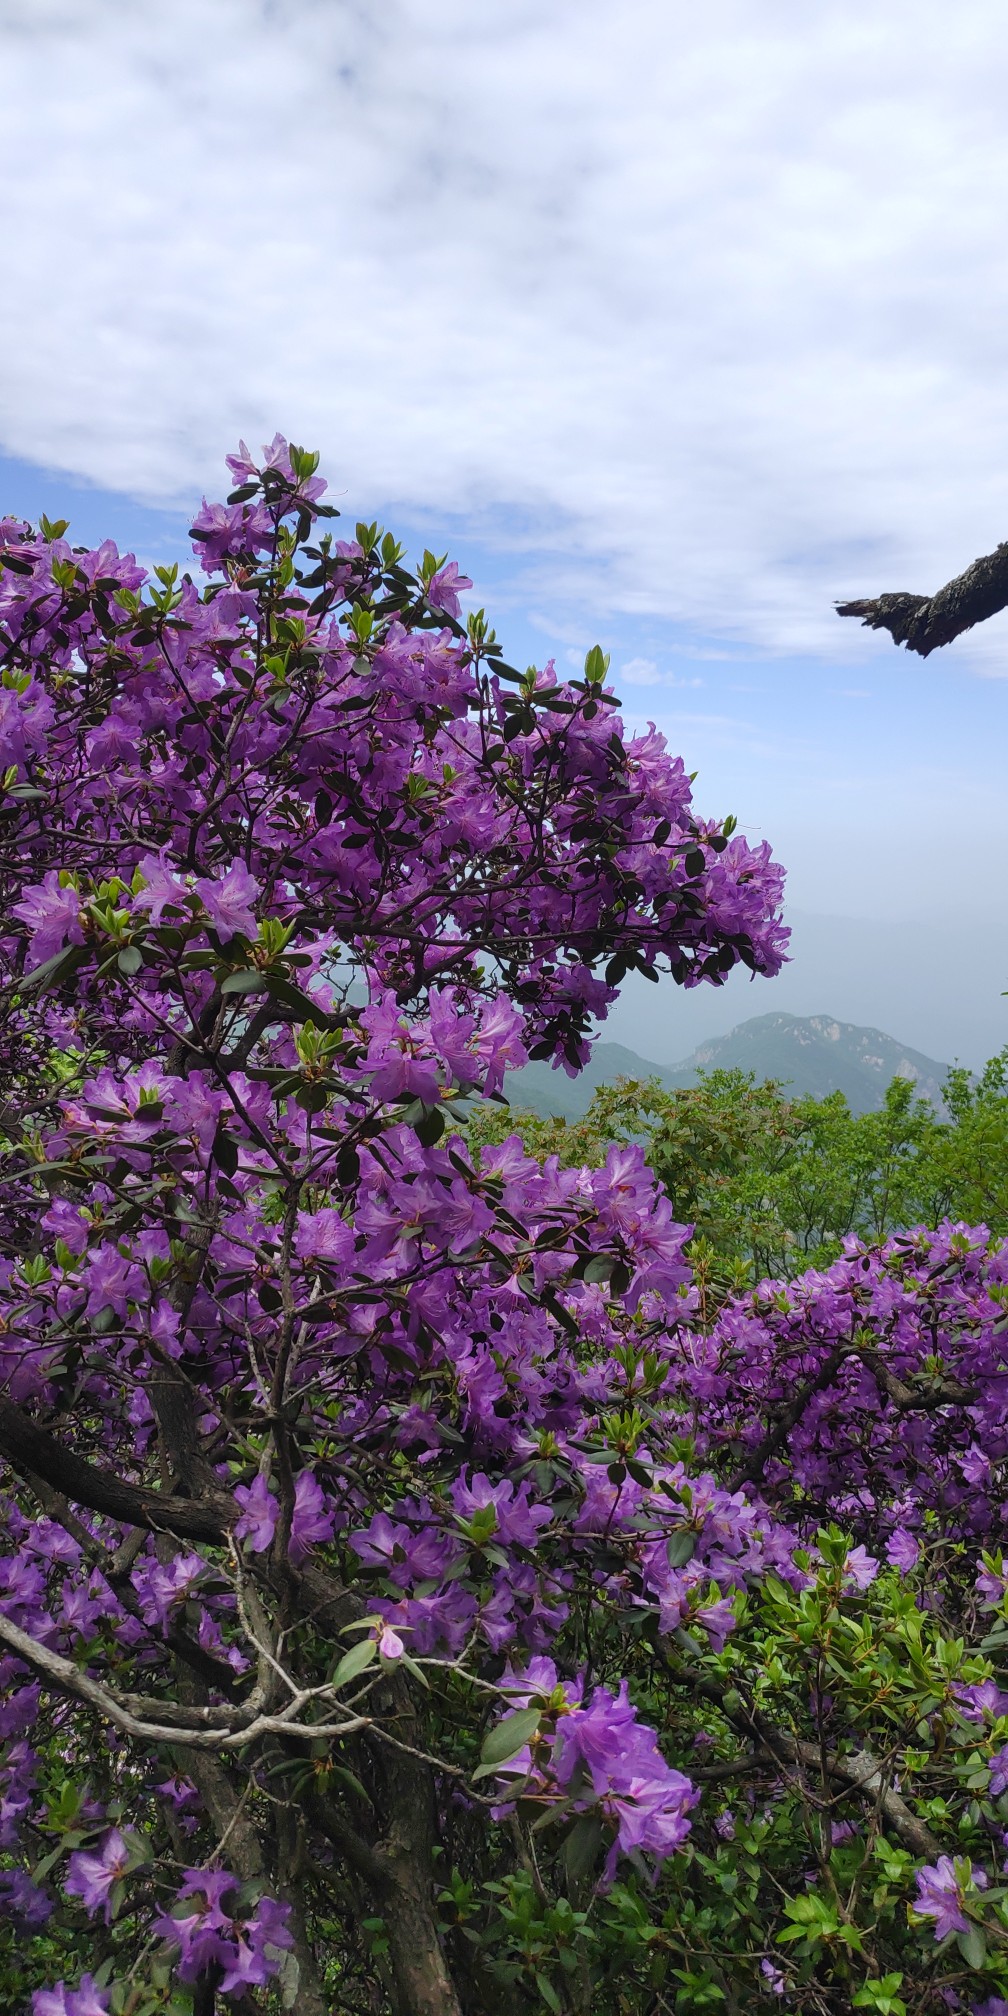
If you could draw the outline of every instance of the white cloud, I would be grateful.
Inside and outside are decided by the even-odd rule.
[[[441,0],[216,0],[137,8],[125,0],[39,0],[0,15],[0,172],[5,190],[0,437],[8,451],[157,501],[219,484],[220,455],[240,432],[256,443],[279,426],[317,446],[351,509],[396,499],[405,511],[463,512],[471,526],[503,527],[535,594],[665,618],[762,649],[819,651],[862,665],[893,648],[834,618],[833,597],[903,587],[928,590],[1008,533],[1008,266],[1000,255],[1008,190],[1008,41],[998,0],[970,0],[951,27],[945,0],[847,0],[846,6],[796,10],[791,0],[710,0],[701,11],[680,0]],[[1000,670],[1008,624],[956,645],[957,663]]]
[[[635,657],[625,662],[620,669],[620,681],[631,685],[644,686],[654,686],[662,683],[662,675],[654,661],[641,657]]]
[[[621,689],[623,685],[651,687],[660,686],[665,689],[695,689],[703,686],[705,682],[700,676],[681,677],[669,672],[663,672],[655,661],[638,655],[622,663],[619,669],[617,684]]]

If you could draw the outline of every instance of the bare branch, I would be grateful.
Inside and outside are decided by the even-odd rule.
[[[239,1515],[231,1501],[222,1494],[196,1501],[129,1484],[74,1454],[59,1438],[40,1428],[15,1403],[0,1397],[0,1453],[28,1483],[37,1477],[71,1501],[116,1520],[154,1532],[170,1532],[180,1537],[220,1543]]]
[[[295,1737],[305,1741],[341,1738],[373,1726],[370,1717],[350,1714],[338,1722],[297,1724],[296,1715],[326,1689],[302,1689],[281,1714],[257,1714],[254,1698],[241,1705],[183,1705],[154,1698],[112,1692],[65,1657],[45,1647],[0,1612],[0,1642],[60,1693],[89,1705],[111,1723],[144,1744],[164,1744],[216,1751],[239,1750],[267,1733]]]
[[[894,642],[923,657],[1008,606],[1008,542],[1000,544],[992,554],[978,558],[961,574],[931,596],[900,592],[884,594],[878,598],[836,603],[837,613],[842,617],[859,617],[866,627],[888,629]]]
[[[208,1747],[217,1748],[221,1739],[220,1731],[233,1725],[235,1707],[186,1707],[129,1693],[115,1694],[70,1660],[51,1650],[0,1612],[0,1643],[38,1674],[41,1679],[60,1692],[91,1707],[129,1734],[154,1742],[190,1740],[194,1729],[201,1727]],[[156,1726],[150,1719],[155,1713],[160,1719]]]

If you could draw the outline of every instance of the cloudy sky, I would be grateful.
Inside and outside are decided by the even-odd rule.
[[[191,501],[219,492],[221,456],[240,434],[257,444],[279,429],[316,447],[349,517],[380,515],[417,545],[452,546],[515,658],[577,662],[596,637],[609,651],[630,720],[656,719],[698,773],[699,804],[770,838],[791,869],[796,961],[781,983],[628,1004],[617,1033],[669,1061],[704,1035],[776,1006],[872,1021],[934,1055],[976,1061],[1008,1039],[1007,619],[922,664],[833,614],[834,598],[895,588],[931,590],[1008,534],[1008,21],[997,0],[847,0],[809,10],[790,0],[620,0],[235,0],[0,0],[0,177],[4,282],[0,295],[0,509],[66,511],[79,538],[111,533],[149,558],[180,548]]]

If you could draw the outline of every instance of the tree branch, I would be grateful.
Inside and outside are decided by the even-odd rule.
[[[822,1363],[813,1378],[801,1387],[749,1458],[726,1479],[726,1488],[734,1492],[747,1484],[759,1482],[767,1464],[778,1452],[801,1417],[810,1401],[830,1383],[851,1348],[845,1344],[834,1349]]]
[[[773,1724],[765,1715],[744,1704],[736,1711],[725,1706],[729,1689],[710,1677],[675,1665],[666,1652],[666,1665],[673,1682],[687,1687],[719,1708],[738,1735],[750,1741],[754,1738],[770,1760],[816,1772],[824,1771],[834,1782],[845,1784],[854,1792],[876,1801],[897,1836],[913,1853],[935,1859],[940,1845],[926,1823],[914,1814],[900,1794],[884,1780],[882,1766],[868,1749],[850,1752],[824,1752],[818,1744],[794,1736]]]
[[[373,1726],[370,1717],[352,1713],[339,1722],[299,1723],[294,1719],[323,1689],[301,1689],[282,1714],[258,1713],[255,1695],[240,1705],[189,1705],[110,1690],[74,1663],[38,1641],[0,1612],[0,1642],[52,1688],[95,1709],[103,1718],[144,1744],[165,1744],[221,1752],[240,1750],[267,1733],[309,1741],[341,1739]]]
[[[942,1380],[925,1389],[909,1385],[898,1377],[885,1363],[880,1352],[870,1347],[860,1346],[857,1353],[898,1411],[905,1412],[930,1412],[951,1405],[967,1406],[975,1404],[979,1396],[977,1389],[968,1387],[954,1381]]]
[[[837,613],[842,617],[859,617],[866,627],[888,629],[894,642],[923,657],[1008,606],[1008,542],[1000,544],[992,554],[978,558],[961,574],[930,597],[904,592],[887,593],[873,600],[866,599],[836,603]]]
[[[73,1453],[55,1436],[39,1427],[15,1403],[0,1397],[0,1454],[29,1484],[36,1477],[73,1502],[117,1520],[153,1532],[168,1532],[182,1538],[220,1543],[239,1515],[231,1500],[221,1493],[213,1499],[189,1500],[125,1482]]]

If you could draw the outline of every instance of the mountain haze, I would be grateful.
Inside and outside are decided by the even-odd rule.
[[[656,1079],[666,1091],[695,1085],[702,1071],[736,1068],[753,1073],[758,1080],[776,1079],[796,1096],[808,1094],[820,1097],[837,1090],[844,1092],[853,1111],[860,1113],[881,1108],[886,1088],[895,1076],[911,1079],[920,1095],[939,1105],[947,1066],[876,1029],[843,1022],[825,1015],[800,1016],[770,1012],[746,1021],[727,1034],[703,1043],[677,1065],[663,1066],[618,1043],[596,1043],[589,1065],[575,1081],[539,1062],[507,1076],[506,1087],[511,1106],[571,1120],[584,1114],[595,1089],[620,1077]]]

